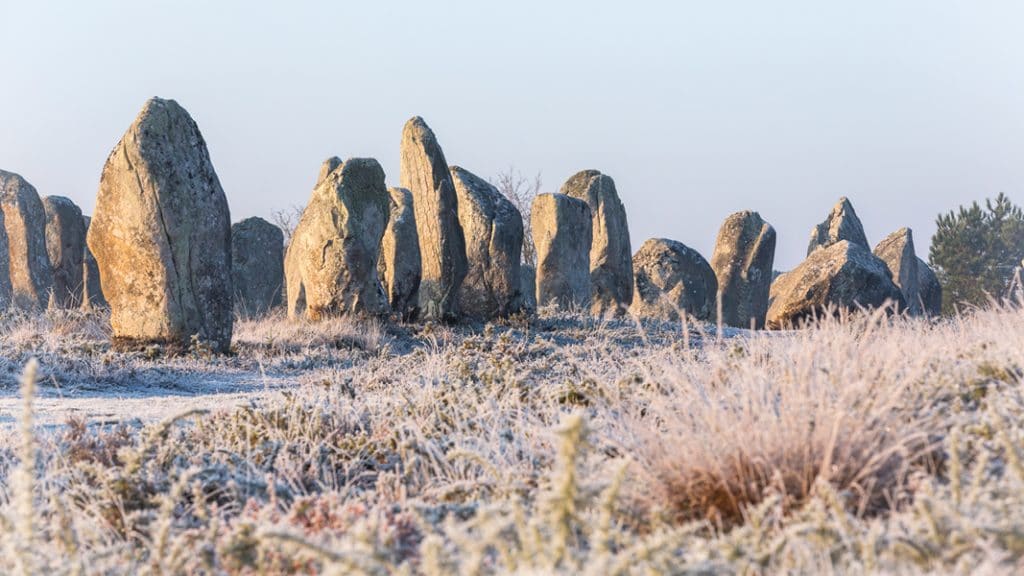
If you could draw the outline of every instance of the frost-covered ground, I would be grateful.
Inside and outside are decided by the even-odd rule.
[[[18,380],[24,364],[32,356],[40,360],[40,379],[35,402],[36,423],[43,426],[62,425],[69,417],[82,419],[91,424],[126,422],[135,425],[161,420],[188,409],[227,409],[274,397],[276,391],[304,392],[340,380],[361,380],[394,370],[417,370],[406,363],[426,352],[444,350],[459,356],[479,339],[493,336],[533,350],[535,355],[548,355],[557,350],[568,352],[601,341],[614,357],[633,349],[672,346],[682,339],[682,323],[623,320],[596,321],[582,316],[548,316],[543,319],[514,318],[489,326],[474,324],[456,326],[382,323],[339,319],[315,323],[289,321],[282,315],[238,322],[231,356],[214,356],[199,348],[184,356],[166,357],[157,349],[128,353],[113,352],[107,342],[109,334],[106,315],[72,311],[13,317],[0,324],[0,427],[13,427],[20,402]],[[688,327],[693,345],[708,333],[717,337],[717,327],[697,324]],[[723,337],[734,337],[747,331],[724,328]],[[546,369],[542,379],[560,372]]]
[[[1008,307],[941,321],[888,319],[882,314],[864,315],[789,334],[728,330],[719,338],[714,326],[596,320],[570,314],[514,319],[486,326],[396,325],[338,319],[316,324],[273,318],[238,323],[232,355],[211,357],[199,345],[188,355],[168,359],[157,352],[121,353],[108,350],[104,316],[75,313],[4,317],[0,328],[0,573],[222,574],[331,573],[569,573],[1015,573],[1024,569],[1024,313]],[[34,421],[26,420],[20,372],[32,357],[39,362],[31,392]]]

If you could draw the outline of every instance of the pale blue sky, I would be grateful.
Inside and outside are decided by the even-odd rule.
[[[649,236],[671,237],[710,255],[718,225],[733,210],[756,209],[777,228],[779,239],[776,268],[787,269],[801,260],[810,229],[842,194],[852,199],[873,243],[904,224],[914,228],[920,256],[925,257],[936,213],[1002,191],[1024,204],[1024,2],[1006,0],[601,2],[416,2],[66,1],[0,1],[0,168],[21,173],[43,194],[66,195],[91,212],[102,164],[148,96],[175,98],[200,124],[236,220],[307,200],[321,160],[330,155],[376,157],[393,185],[398,182],[398,148],[403,122],[418,113],[434,128],[450,161],[488,178],[512,164],[527,173],[542,172],[545,191],[554,191],[578,169],[597,168],[614,177],[628,212],[634,250]]]

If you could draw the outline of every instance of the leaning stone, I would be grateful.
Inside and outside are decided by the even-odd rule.
[[[536,284],[536,298],[538,306],[556,305],[564,309],[591,309],[590,258],[592,235],[592,218],[587,202],[562,194],[548,194],[539,194],[534,200],[531,209],[531,228],[537,255]]]
[[[383,315],[389,312],[388,302],[378,278],[377,267],[382,239],[389,216],[389,200],[383,169],[375,159],[353,158],[342,163],[316,187],[289,244],[285,261],[289,317],[294,318],[304,313],[313,320],[331,315],[348,314]]]
[[[458,199],[458,213],[465,240],[468,271],[459,291],[459,308],[462,313],[475,319],[484,320],[507,316],[519,310],[522,304],[520,277],[521,256],[524,232],[522,216],[512,203],[492,185],[466,170],[453,165],[451,173]]]
[[[390,217],[382,240],[380,256],[378,262],[378,274],[393,314],[407,321],[414,320],[418,314],[418,295],[421,278],[421,257],[412,194],[404,188],[389,188]]]
[[[939,317],[942,313],[942,288],[934,271],[924,260],[918,258],[917,263],[919,294],[921,309],[924,314],[930,317]]]
[[[633,273],[630,237],[625,209],[617,193],[613,179],[595,170],[585,170],[574,175],[562,186],[561,193],[587,202],[592,214],[593,239],[590,255],[590,262],[592,293],[592,312],[598,316],[622,314],[628,309],[633,299]]]
[[[843,239],[828,247],[816,250],[795,269],[779,276],[772,285],[767,321],[768,327],[774,329],[794,327],[810,319],[843,310],[852,311],[861,308],[874,308],[893,303],[898,311],[906,306],[898,287],[892,282],[889,272],[884,263],[863,247]]]
[[[874,249],[874,255],[883,261],[890,271],[893,282],[899,287],[907,306],[907,312],[914,317],[921,314],[919,283],[918,259],[915,253],[912,232],[909,228],[902,228],[882,240]]]
[[[404,125],[401,146],[401,186],[411,191],[414,200],[415,218],[420,243],[422,274],[419,290],[420,312],[427,320],[455,320],[459,317],[458,294],[468,269],[464,236],[459,223],[457,197],[443,152],[434,134],[421,117],[414,117]]]
[[[216,352],[229,350],[233,326],[230,217],[227,201],[199,129],[186,110],[173,100],[150,99],[108,158],[102,173],[96,206],[87,237],[88,245],[97,260],[104,294],[111,308],[111,323],[116,344],[131,346],[158,344],[177,352],[196,342]]]
[[[83,290],[82,305],[83,309],[90,309],[98,307],[108,307],[107,302],[103,295],[98,266],[94,256],[86,243],[84,248],[83,267]],[[91,222],[91,218],[87,216],[83,216],[83,224],[87,235]]]
[[[812,230],[807,253],[809,255],[816,249],[830,246],[842,240],[846,240],[870,250],[862,225],[852,205],[846,197],[842,197],[832,209],[827,219]]]
[[[282,296],[284,281],[283,257],[284,253],[284,235],[280,228],[261,218],[252,217],[232,225],[232,281],[234,289],[234,301],[236,308],[243,316],[254,317],[264,315],[282,304]]]
[[[0,171],[0,209],[4,214],[4,223],[7,239],[9,260],[8,261],[12,303],[18,308],[28,310],[45,308],[48,304],[53,282],[53,276],[46,245],[46,216],[42,201],[34,187],[17,174]]]
[[[44,210],[46,214],[46,240],[47,250],[53,273],[53,301],[55,306],[67,309],[81,307],[83,294],[83,274],[86,228],[80,208],[67,198],[58,196],[48,196],[43,199]]]
[[[776,231],[756,212],[742,211],[730,215],[720,228],[711,262],[718,282],[718,297],[721,301],[722,323],[734,327],[760,329],[764,327],[773,272],[773,264],[776,241]]]
[[[706,260],[696,251],[679,242],[667,239],[653,238],[646,241],[633,259],[635,287],[631,312],[638,317],[654,318],[666,320],[678,320],[681,311],[698,320],[714,320],[716,311],[717,281],[713,270]]]

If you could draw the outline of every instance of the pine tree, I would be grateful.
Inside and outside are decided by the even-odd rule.
[[[1007,293],[1014,271],[1024,257],[1024,211],[1012,203],[1005,194],[1000,193],[994,201],[986,200],[984,210],[976,201],[969,207],[961,207],[937,218],[937,230],[932,240],[929,259],[943,288],[943,312],[948,314],[964,304],[985,305],[991,297],[1000,298]]]

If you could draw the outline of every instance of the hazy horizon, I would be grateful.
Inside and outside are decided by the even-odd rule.
[[[903,225],[914,229],[918,254],[925,260],[936,214],[1003,192],[1024,204],[1024,36],[1019,33],[1024,4],[1008,1],[887,3],[873,0],[838,7],[810,1],[690,3],[523,2],[499,6],[482,3],[362,3],[340,7],[319,1],[284,7],[238,2],[75,2],[21,3],[0,0],[0,65],[8,82],[0,93],[0,169],[20,173],[43,195],[66,195],[91,214],[103,162],[148,97],[158,96],[179,101],[199,124],[231,206],[233,222],[307,201],[321,161],[328,156],[378,158],[391,185],[398,185],[399,138],[406,119],[419,114],[434,129],[448,160],[490,180],[512,165],[529,178],[540,171],[545,192],[555,192],[575,171],[594,167],[614,178],[628,214],[634,252],[651,236],[682,241],[710,258],[718,228],[729,212],[757,209],[779,232],[775,268],[789,269],[803,258],[809,233],[841,195],[851,199],[873,244]]]

